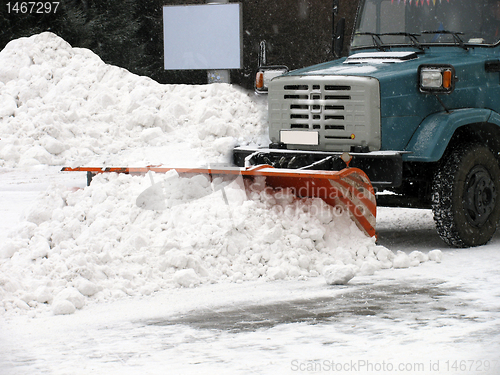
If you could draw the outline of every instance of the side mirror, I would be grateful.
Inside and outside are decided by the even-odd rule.
[[[255,84],[255,92],[258,94],[268,94],[268,85],[271,80],[276,77],[288,72],[288,68],[283,65],[273,65],[269,66],[267,65],[266,50],[266,41],[261,41],[260,45],[259,58],[259,69],[256,75]]]
[[[335,58],[340,58],[342,53],[344,43],[345,23],[345,18],[340,18],[336,26],[335,32],[333,38],[333,53]]]

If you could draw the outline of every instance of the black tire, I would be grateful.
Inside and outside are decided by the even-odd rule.
[[[485,146],[477,144],[468,144],[454,149],[448,154],[436,173],[432,186],[432,208],[435,222],[439,236],[449,245],[455,247],[470,247],[483,245],[489,241],[495,232],[500,216],[500,170],[498,161],[489,149]]]

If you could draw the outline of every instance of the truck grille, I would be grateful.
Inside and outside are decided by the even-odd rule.
[[[350,151],[352,146],[360,146],[374,150],[380,149],[380,103],[379,84],[376,79],[365,77],[307,76],[303,77],[288,76],[275,79],[271,82],[269,90],[269,107],[270,137],[273,142],[281,142],[281,131],[313,131],[318,133],[318,145],[300,144],[300,134],[292,139],[298,139],[298,144],[288,144],[289,149],[308,149],[326,151]]]

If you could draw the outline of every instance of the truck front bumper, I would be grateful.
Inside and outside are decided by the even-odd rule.
[[[233,163],[237,166],[241,167],[258,164],[268,164],[282,168],[297,168],[319,170],[340,170],[346,167],[345,163],[341,158],[342,152],[303,151],[282,149],[266,148],[238,147],[233,150]],[[372,151],[374,152],[349,153],[353,158],[348,166],[358,168],[364,171],[369,178],[376,191],[390,188],[399,187],[402,183],[402,176],[403,166],[402,155],[406,152],[398,151]]]

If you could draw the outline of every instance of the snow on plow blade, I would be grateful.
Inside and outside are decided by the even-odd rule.
[[[346,168],[339,171],[329,171],[282,169],[274,168],[268,165],[260,165],[244,168],[231,167],[211,168],[170,168],[150,166],[146,167],[110,167],[106,168],[92,167],[63,168],[62,171],[86,171],[89,176],[101,173],[122,173],[143,175],[150,171],[157,173],[166,173],[173,170],[181,177],[193,176],[199,174],[206,175],[212,180],[218,177],[235,178],[239,176],[246,180],[253,179],[260,176],[265,177],[265,184],[274,189],[290,189],[298,198],[320,198],[328,204],[348,211],[352,219],[363,232],[370,237],[375,236],[376,206],[375,193],[369,179],[362,170],[355,168]]]

